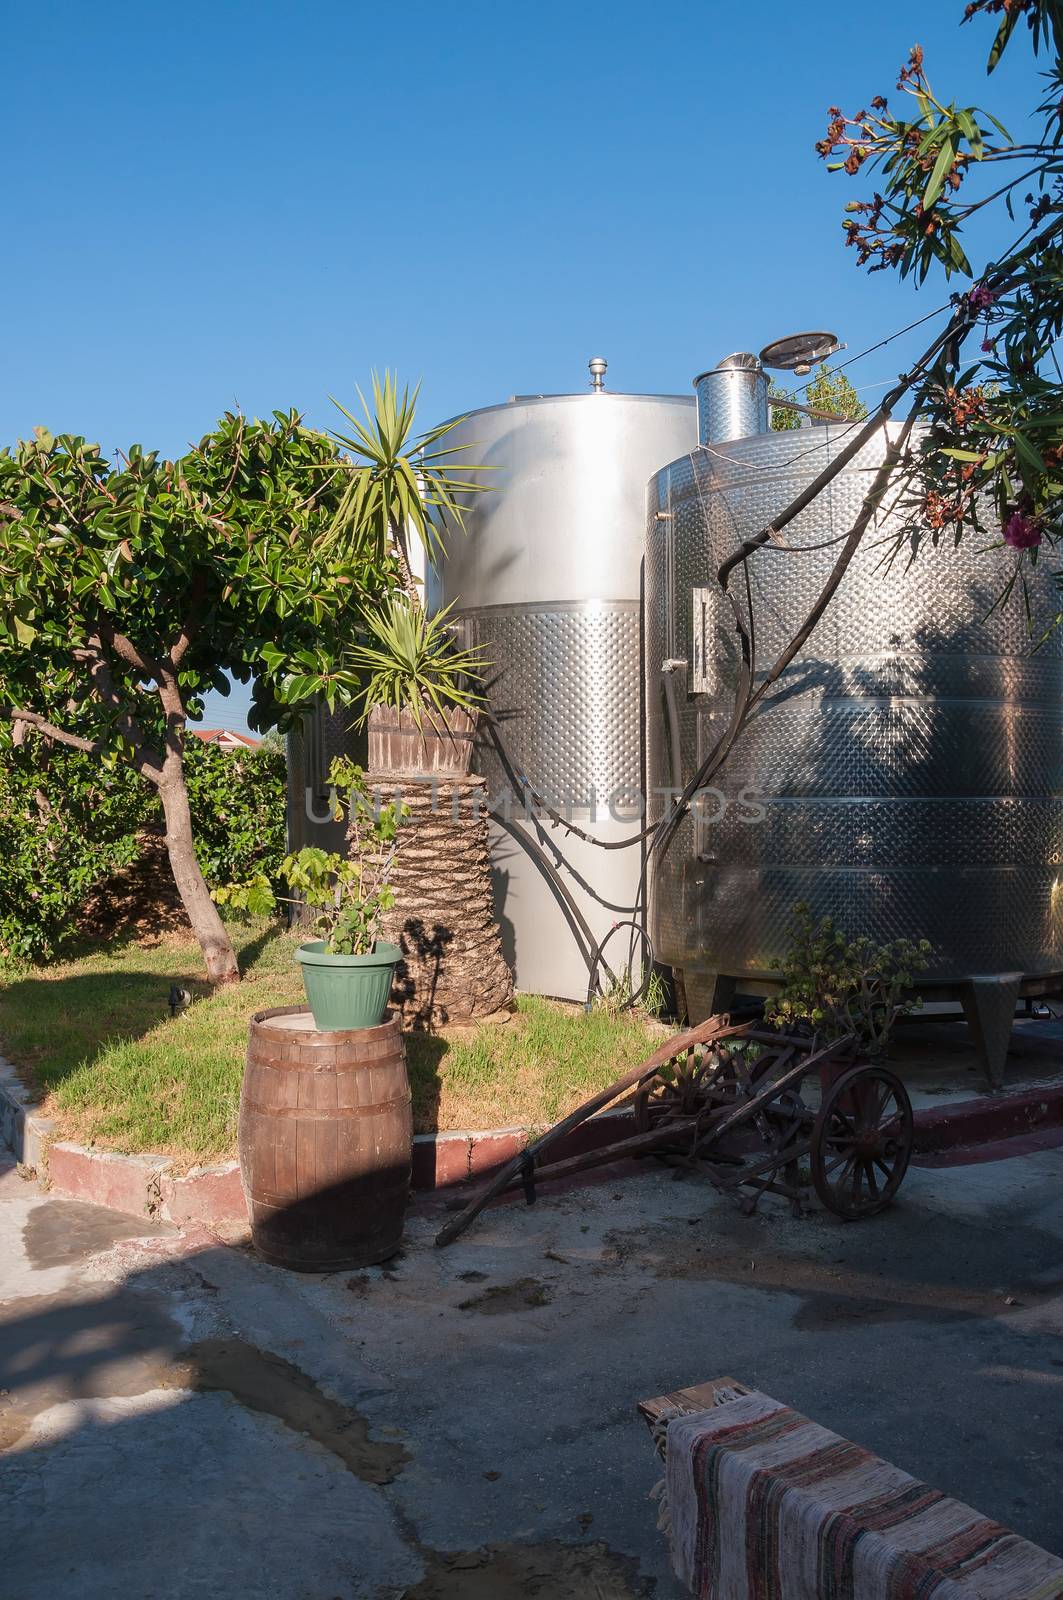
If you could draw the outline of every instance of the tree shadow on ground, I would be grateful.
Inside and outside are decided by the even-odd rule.
[[[432,1133],[437,1131],[441,1096],[441,1066],[451,1047],[446,1039],[438,1034],[422,1032],[412,1032],[404,1035],[407,1069],[413,1102],[414,1128],[416,1133]]]
[[[58,975],[47,968],[12,977],[0,990],[0,1046],[31,1091],[53,1089],[79,1068],[93,1063],[102,1050],[118,1041],[139,1041],[166,1022],[178,1023],[184,1011],[210,998],[214,992],[201,967],[193,971],[176,950],[173,962],[159,969],[114,967]],[[268,947],[285,932],[282,921],[267,924],[238,950],[242,976],[252,971]]]

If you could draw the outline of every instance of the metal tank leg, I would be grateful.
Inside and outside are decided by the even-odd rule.
[[[1016,1006],[1022,981],[1021,972],[973,977],[961,989],[961,1004],[990,1090],[1003,1087],[1005,1068]]]
[[[712,999],[712,1015],[730,1011],[733,1006],[737,994],[738,982],[736,978],[721,973],[716,979]]]
[[[728,1010],[733,1003],[737,988],[737,979],[724,974],[698,971],[688,968],[683,973],[688,1021],[692,1027],[710,1016]]]

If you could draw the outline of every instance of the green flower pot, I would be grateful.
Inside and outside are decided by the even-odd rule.
[[[379,939],[369,955],[330,954],[326,952],[324,940],[305,942],[294,952],[302,967],[305,989],[316,1028],[320,1031],[339,1031],[375,1027],[381,1022],[388,1004],[395,966],[402,957],[398,945]]]

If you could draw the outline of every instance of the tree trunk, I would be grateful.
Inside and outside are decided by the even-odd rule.
[[[391,878],[397,901],[384,920],[384,935],[399,945],[404,957],[397,970],[391,999],[407,1026],[426,1028],[480,1018],[512,1007],[513,979],[502,950],[500,930],[494,916],[484,782],[477,776],[442,775],[436,780],[379,770],[368,773],[369,788],[379,787],[385,802],[398,790],[411,812],[399,830],[398,847]]]
[[[187,790],[182,770],[168,777],[157,786],[166,822],[166,843],[173,875],[192,929],[201,947],[209,980],[216,986],[240,981],[240,975],[235,952],[217,908],[212,899],[196,857]]]

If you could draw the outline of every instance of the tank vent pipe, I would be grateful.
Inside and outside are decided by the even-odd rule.
[[[595,392],[603,392],[605,388],[605,375],[608,363],[604,357],[595,356],[588,361],[588,368],[591,374],[590,387]]]

